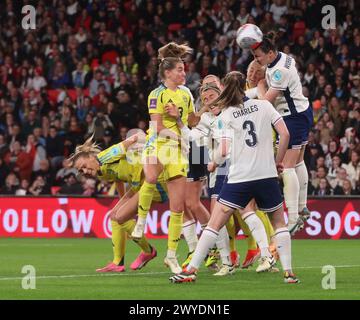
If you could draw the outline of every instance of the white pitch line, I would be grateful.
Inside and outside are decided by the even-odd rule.
[[[146,273],[108,273],[104,274],[98,273],[99,274],[73,275],[64,275],[42,276],[37,276],[34,278],[39,279],[55,279],[70,278],[93,277],[102,277],[125,276],[147,276],[149,275],[172,274],[168,272],[148,272]],[[332,267],[339,268],[355,268],[360,267],[360,265],[336,265]],[[316,269],[324,267],[322,266],[300,266],[298,267],[293,268],[296,269]],[[6,278],[0,278],[0,281],[13,280],[21,280],[24,278],[22,277],[8,277]]]
[[[15,246],[10,244],[6,244],[2,243],[1,245],[0,243],[0,247],[13,247],[11,248],[31,247],[35,246],[38,247],[63,247],[74,246],[76,245],[70,244],[34,244],[24,244]]]
[[[150,272],[146,273],[105,273],[107,274],[99,273],[95,274],[79,275],[63,275],[43,276],[37,276],[34,278],[39,279],[44,279],[65,278],[70,278],[91,277],[99,277],[120,276],[135,276],[148,275],[167,274],[171,274],[168,272]],[[0,281],[9,280],[20,280],[24,278],[22,277],[8,277],[6,278],[0,278]]]
[[[327,264],[333,266],[335,268],[351,268],[360,267],[360,265],[336,265],[334,266],[330,264]],[[294,269],[309,269],[322,268],[327,265],[323,265],[325,266],[316,266],[318,267],[312,266],[304,266],[296,267],[295,265]]]

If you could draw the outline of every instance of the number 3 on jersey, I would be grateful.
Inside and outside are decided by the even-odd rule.
[[[257,138],[255,126],[253,122],[249,120],[248,120],[243,123],[243,129],[246,130],[247,130],[247,134],[249,135],[249,139],[245,139],[246,144],[250,147],[252,147],[256,146],[257,142]]]

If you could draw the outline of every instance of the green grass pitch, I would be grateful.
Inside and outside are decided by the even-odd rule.
[[[16,239],[0,238],[0,299],[157,299],[177,300],[182,299],[214,299],[218,300],[245,299],[360,299],[360,240],[293,240],[293,261],[294,269],[302,283],[295,285],[283,284],[282,274],[268,273],[256,274],[254,266],[247,270],[238,270],[234,275],[218,278],[203,267],[199,273],[197,283],[175,284],[169,283],[168,278],[171,274],[163,264],[166,245],[166,240],[149,240],[158,249],[158,257],[149,263],[144,269],[135,272],[130,270],[129,266],[138,253],[138,248],[129,240],[127,245],[126,272],[119,274],[97,274],[94,269],[104,266],[112,257],[111,240],[101,239]],[[22,290],[22,268],[25,264],[36,267],[36,290]],[[322,280],[325,275],[321,272],[324,265],[333,265],[336,271],[336,290],[326,290],[322,289]],[[186,257],[186,245],[182,240],[179,247],[179,262]],[[243,260],[246,242],[240,239],[236,244]]]

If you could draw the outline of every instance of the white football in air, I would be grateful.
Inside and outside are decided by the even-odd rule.
[[[236,39],[238,45],[243,49],[252,49],[262,42],[263,38],[263,34],[259,27],[253,24],[245,24],[237,30],[237,34]]]

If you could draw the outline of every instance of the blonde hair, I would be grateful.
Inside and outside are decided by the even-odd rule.
[[[251,67],[255,66],[253,67],[257,68],[263,72],[265,76],[265,66],[263,66],[255,59],[253,60],[252,60],[248,66],[248,71]]]
[[[218,106],[221,110],[230,106],[239,107],[243,107],[243,98],[245,97],[245,93],[246,79],[245,75],[240,72],[236,71],[232,71],[225,76],[224,80],[224,88],[219,97],[213,102],[213,106]]]
[[[220,95],[221,94],[221,90],[220,89],[215,83],[216,82],[208,82],[210,83],[206,83],[200,86],[199,91],[201,102],[201,106],[204,106],[203,95],[206,91],[212,90],[216,92]]]
[[[164,79],[165,77],[165,71],[167,70],[171,70],[175,68],[177,63],[183,62],[181,58],[184,58],[186,54],[191,53],[192,53],[193,50],[188,45],[184,44],[179,45],[174,42],[171,42],[166,45],[158,49],[158,59],[160,60],[159,69],[159,73],[161,78]]]
[[[200,96],[205,92],[209,90],[213,90],[220,94],[221,93],[221,89],[213,82],[209,82],[211,83],[206,83],[202,85],[201,86],[199,89]]]
[[[68,159],[72,167],[75,163],[80,157],[85,157],[87,158],[91,156],[96,156],[99,152],[100,154],[101,150],[97,144],[97,143],[93,141],[94,134],[93,134],[81,145],[76,146],[75,151]]]

